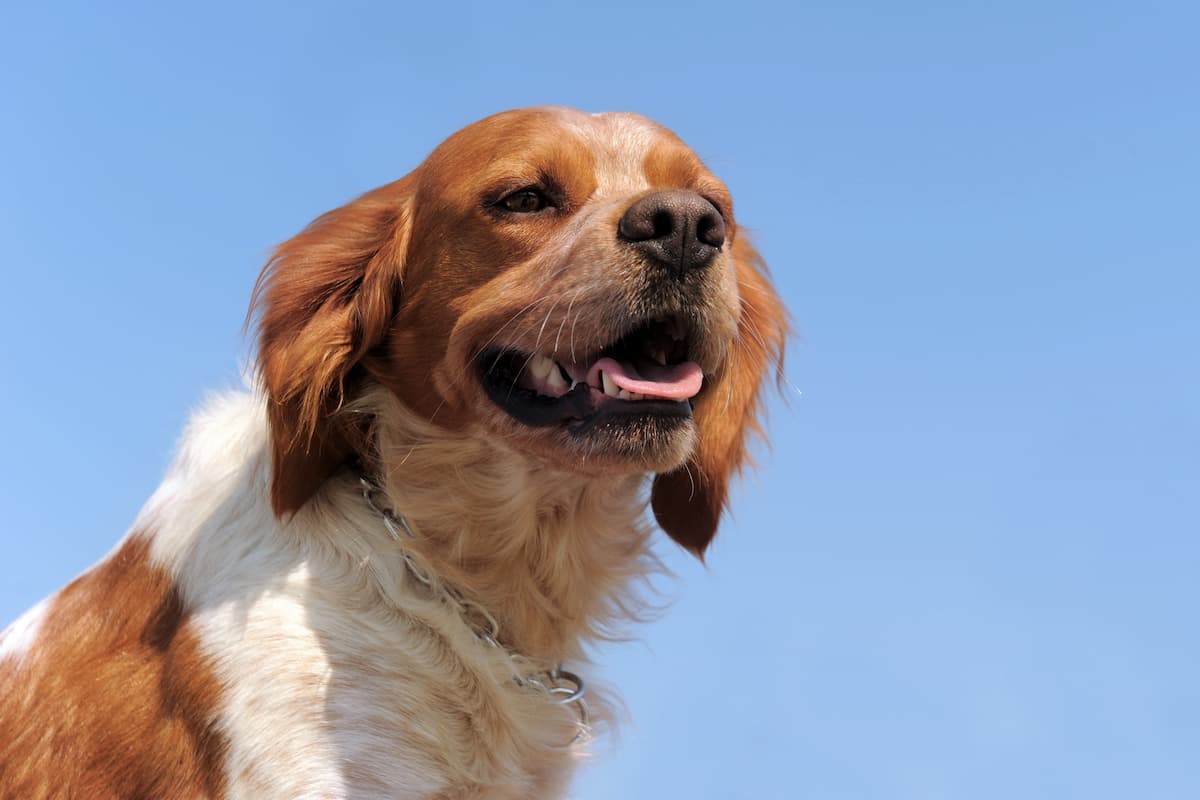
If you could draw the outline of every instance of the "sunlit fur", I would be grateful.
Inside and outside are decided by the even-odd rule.
[[[503,651],[481,645],[459,616],[413,583],[378,516],[364,504],[355,475],[339,470],[312,501],[282,523],[268,503],[269,449],[261,398],[234,394],[215,400],[194,420],[166,480],[139,517],[138,528],[156,530],[151,557],[175,576],[205,653],[228,691],[216,713],[229,744],[225,762],[231,797],[395,797],[447,796],[525,797],[556,797],[583,747],[564,748],[575,734],[573,713],[512,682],[515,666]],[[522,653],[532,658],[552,652],[577,657],[578,635],[611,615],[597,611],[612,598],[599,598],[572,623],[546,624],[550,604],[569,594],[565,581],[598,581],[594,594],[643,572],[645,526],[631,516],[639,506],[626,490],[624,515],[612,529],[596,506],[622,494],[618,486],[590,488],[596,496],[557,520],[536,522],[550,492],[506,478],[522,459],[482,449],[469,438],[430,429],[381,392],[362,399],[360,408],[386,414],[393,424],[380,429],[381,451],[412,453],[407,463],[395,463],[388,481],[423,542],[482,556],[488,548],[462,541],[470,523],[487,524],[513,560],[540,555],[564,568],[546,586],[546,598],[511,597],[530,622],[505,615],[506,632],[535,634]],[[507,585],[539,593],[530,565],[512,563]],[[501,587],[448,574],[483,599]],[[461,482],[456,506],[437,486]],[[425,449],[404,446],[414,433],[425,436]],[[584,549],[564,543],[591,536]]]
[[[781,364],[787,319],[759,258],[737,227],[728,190],[672,132],[633,114],[592,115],[545,107],[496,115],[451,136],[412,173],[328,213],[276,250],[256,288],[252,311],[260,347],[253,391],[215,397],[191,421],[168,474],[114,554],[0,637],[0,798],[67,796],[422,798],[433,800],[562,798],[587,743],[574,712],[513,678],[564,660],[587,677],[585,647],[639,615],[639,590],[656,566],[649,545],[652,518],[678,543],[700,556],[716,533],[732,476],[746,460],[746,438],[755,431],[762,387]],[[639,319],[661,313],[685,318],[695,334],[688,357],[703,369],[704,383],[689,420],[602,426],[586,434],[520,424],[484,393],[479,355],[493,344],[575,360],[613,341]],[[711,202],[724,219],[728,238],[707,268],[667,281],[615,235],[617,221],[633,203],[662,189],[693,191]],[[406,572],[401,551],[359,489],[360,471],[382,484],[381,501],[405,516],[416,536],[404,546],[437,584],[452,586],[495,616],[504,648],[481,642],[461,615]],[[542,215],[505,216],[493,204],[503,194],[537,182],[553,184],[558,207]],[[593,719],[609,717],[602,695],[592,693]]]

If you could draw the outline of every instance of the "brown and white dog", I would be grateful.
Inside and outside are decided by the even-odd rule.
[[[0,798],[560,798],[586,745],[589,718],[571,666],[580,662],[582,646],[636,609],[634,585],[652,569],[646,502],[667,534],[699,556],[711,540],[756,419],[761,385],[781,362],[787,318],[757,256],[738,230],[728,190],[674,134],[640,116],[542,108],[496,114],[453,135],[409,175],[327,213],[277,250],[260,279],[254,302],[259,334],[257,391],[218,397],[192,419],[168,474],[117,548],[96,566],[0,634]]]

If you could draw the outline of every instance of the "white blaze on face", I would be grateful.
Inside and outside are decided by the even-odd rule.
[[[566,125],[588,145],[595,159],[596,197],[606,197],[614,195],[633,196],[651,188],[642,169],[645,159],[657,138],[662,135],[661,129],[638,115],[618,112],[592,114],[584,120],[568,119]]]
[[[0,633],[0,661],[9,657],[20,659],[31,647],[36,638],[49,609],[49,600],[43,600],[31,608]]]

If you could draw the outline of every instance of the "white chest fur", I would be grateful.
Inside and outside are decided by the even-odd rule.
[[[536,798],[561,796],[585,742],[572,743],[579,725],[575,711],[514,680],[517,670],[508,652],[481,642],[456,609],[417,584],[376,513],[364,502],[351,475],[334,479],[313,502],[285,522],[273,517],[266,499],[265,435],[258,402],[246,394],[221,398],[193,421],[168,477],[139,517],[135,530],[153,537],[152,558],[175,576],[203,650],[224,690],[219,711],[220,727],[229,744],[225,765],[232,797],[493,797]]]

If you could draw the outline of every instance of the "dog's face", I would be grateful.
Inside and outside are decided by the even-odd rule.
[[[477,422],[515,445],[565,469],[586,474],[681,467],[695,444],[691,402],[719,372],[737,328],[739,287],[726,239],[734,230],[729,193],[673,135],[643,119],[627,115],[592,116],[550,109],[500,115],[465,129],[436,150],[419,172],[404,279],[405,296],[373,373],[417,410],[448,425]],[[413,364],[415,351],[425,351],[426,363]]]
[[[781,358],[786,318],[753,252],[739,235],[728,190],[676,136],[644,118],[627,114],[588,115],[565,109],[530,109],[492,116],[451,136],[412,174],[327,215],[280,248],[260,283],[262,372],[268,390],[275,449],[274,501],[278,512],[295,510],[342,460],[364,445],[334,412],[346,396],[370,379],[392,390],[409,409],[439,425],[495,437],[559,469],[587,476],[657,471],[653,500],[660,523],[677,540],[700,553],[715,531],[730,473],[741,463],[764,372]]]

